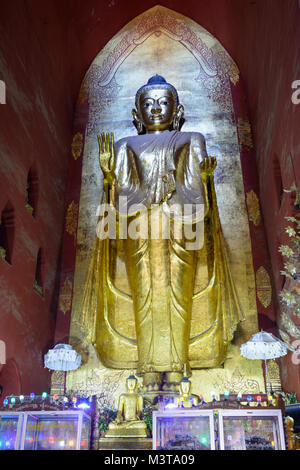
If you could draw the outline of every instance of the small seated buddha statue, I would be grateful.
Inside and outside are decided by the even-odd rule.
[[[180,382],[179,387],[179,396],[176,398],[175,403],[178,407],[189,408],[194,407],[192,406],[197,406],[199,402],[198,397],[195,395],[191,394],[191,382],[187,376],[185,375]]]
[[[132,373],[126,380],[126,393],[121,394],[119,398],[117,417],[113,422],[109,424],[109,427],[105,437],[135,437],[144,438],[149,437],[146,423],[141,419],[141,415],[143,407],[143,398],[141,394],[137,393],[137,388],[138,384],[137,379]]]

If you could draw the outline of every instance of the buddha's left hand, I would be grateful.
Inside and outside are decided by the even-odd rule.
[[[207,174],[213,174],[214,171],[217,165],[217,161],[215,157],[209,156],[202,161],[200,165],[201,169],[201,172]]]

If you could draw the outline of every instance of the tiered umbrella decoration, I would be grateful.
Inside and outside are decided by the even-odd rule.
[[[60,371],[66,371],[75,370],[79,368],[81,364],[81,355],[76,352],[70,345],[66,344],[58,344],[53,349],[49,350],[47,354],[44,356],[44,363],[45,367],[51,370]]]
[[[287,354],[288,346],[282,341],[273,335],[273,334],[262,331],[261,332],[254,334],[251,338],[247,343],[241,345],[240,350],[243,357],[253,360],[265,360],[265,366],[267,386],[271,392],[272,391],[269,380],[267,365],[267,360],[281,357]]]

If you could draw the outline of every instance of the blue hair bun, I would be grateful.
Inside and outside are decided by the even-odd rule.
[[[167,83],[164,77],[161,76],[157,74],[148,79],[147,85],[161,84],[165,84]]]
[[[161,76],[157,74],[149,78],[148,82],[139,89],[136,94],[135,102],[136,108],[138,108],[139,102],[139,98],[141,94],[142,93],[146,91],[154,88],[157,86],[168,89],[172,92],[175,101],[175,105],[178,106],[179,104],[179,100],[178,96],[177,91],[174,86],[167,82],[164,77]]]

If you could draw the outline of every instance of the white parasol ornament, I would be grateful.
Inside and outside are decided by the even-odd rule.
[[[267,387],[272,391],[269,381],[267,366],[267,360],[281,357],[287,354],[288,347],[285,343],[273,335],[273,334],[262,331],[261,332],[254,334],[251,338],[247,343],[241,345],[240,350],[242,356],[249,359],[254,360],[265,360],[265,366],[267,383]]]
[[[49,350],[44,356],[44,366],[50,370],[59,371],[64,371],[63,388],[63,392],[65,395],[66,387],[66,377],[67,371],[75,370],[79,368],[82,360],[82,356],[74,350],[71,345],[65,344],[57,344],[54,348]]]
[[[57,371],[66,371],[75,370],[80,367],[81,363],[81,355],[76,352],[70,345],[64,344],[58,344],[44,356],[44,365],[49,369]]]

